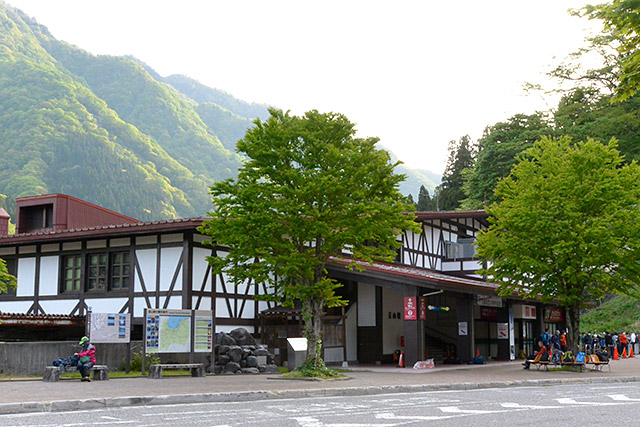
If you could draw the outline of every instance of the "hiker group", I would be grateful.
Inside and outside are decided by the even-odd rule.
[[[609,358],[615,359],[619,357],[631,357],[639,351],[639,341],[640,337],[634,331],[628,334],[624,331],[620,334],[614,332],[592,333],[584,333],[581,338],[582,343],[582,347],[587,354],[595,354],[599,351],[607,354]]]

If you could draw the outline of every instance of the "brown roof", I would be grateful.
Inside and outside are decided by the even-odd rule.
[[[123,224],[91,227],[77,229],[57,230],[44,230],[31,233],[25,233],[8,236],[0,236],[0,246],[6,246],[21,243],[44,242],[52,240],[71,240],[84,237],[91,237],[116,236],[126,234],[142,234],[152,232],[175,231],[192,230],[202,225],[204,218],[191,218],[189,219],[179,219],[147,222],[127,223]]]
[[[377,261],[372,264],[363,261],[348,259],[349,258],[341,259],[336,257],[332,257],[331,262],[336,265],[347,266],[352,262],[364,269],[364,272],[371,272],[383,277],[385,276],[397,280],[412,279],[418,283],[423,282],[425,287],[432,285],[438,285],[470,291],[492,294],[497,294],[498,285],[494,283],[486,282],[482,280],[465,277],[455,276],[428,269],[398,264],[386,263]],[[359,274],[357,270],[352,273]]]
[[[413,212],[417,219],[438,219],[461,218],[468,218],[485,219],[489,217],[485,210],[474,210],[472,211],[442,211],[420,212]]]

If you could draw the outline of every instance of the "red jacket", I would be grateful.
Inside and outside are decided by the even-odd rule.
[[[87,356],[91,357],[90,358],[90,362],[94,363],[95,364],[96,363],[95,354],[95,347],[91,344],[89,344],[88,349],[77,354],[81,358]]]

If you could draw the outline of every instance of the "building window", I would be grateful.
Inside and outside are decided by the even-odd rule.
[[[446,260],[472,259],[476,257],[475,238],[458,238],[457,242],[450,242],[452,241],[445,242]]]
[[[63,292],[80,291],[81,287],[82,265],[82,257],[79,255],[64,256],[63,266],[64,264],[63,279]]]
[[[87,289],[90,291],[102,291],[106,290],[107,276],[107,253],[99,253],[97,254],[88,254],[88,276]]]
[[[130,256],[129,252],[117,252],[111,254],[111,290],[125,289],[129,289],[130,279]]]

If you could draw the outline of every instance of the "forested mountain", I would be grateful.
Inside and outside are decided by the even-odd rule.
[[[128,57],[96,56],[55,38],[46,29],[19,11],[0,2],[0,160],[0,193],[7,196],[5,207],[14,215],[14,198],[47,193],[65,193],[142,220],[203,216],[211,207],[208,189],[213,182],[235,176],[242,159],[235,151],[235,144],[253,124],[252,119],[268,117],[267,106],[241,101],[224,92],[209,88],[185,76],[161,77],[145,64]],[[411,191],[416,192],[422,182],[419,178]]]

